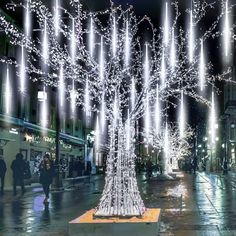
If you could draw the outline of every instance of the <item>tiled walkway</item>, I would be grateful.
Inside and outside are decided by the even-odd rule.
[[[162,209],[160,235],[175,235],[179,236],[206,235],[212,236],[217,235],[223,235],[230,236],[236,235],[236,175],[232,173],[227,175],[215,174],[197,173],[196,175],[182,174],[176,181],[159,181],[154,178],[148,181],[143,177],[139,175],[139,180],[140,190],[144,201],[147,207],[151,208],[153,207]],[[36,236],[40,235],[59,236],[67,236],[67,222],[75,218],[91,208],[95,207],[98,202],[104,183],[103,178],[96,178],[95,184],[81,184],[78,189],[71,191],[65,191],[51,194],[49,207],[45,208],[43,201],[42,188],[34,188],[28,189],[26,195],[13,197],[11,192],[6,192],[4,196],[0,198],[0,235],[6,236],[11,235],[18,236],[32,235]]]

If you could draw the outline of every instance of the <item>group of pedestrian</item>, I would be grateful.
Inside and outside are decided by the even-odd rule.
[[[13,160],[11,164],[11,168],[13,173],[13,194],[16,195],[17,193],[16,188],[17,186],[21,186],[22,194],[26,193],[25,192],[24,179],[26,178],[30,178],[31,176],[30,169],[28,163],[23,159],[23,155],[20,153],[19,152],[16,156],[15,160]],[[4,193],[4,189],[5,177],[7,171],[7,167],[5,161],[1,155],[0,157],[0,168],[1,188],[1,195],[5,194]]]
[[[85,165],[80,158],[75,159],[73,158],[72,157],[69,163],[69,176],[67,177],[71,178],[73,177],[82,176],[84,173],[85,169]]]
[[[22,195],[25,193],[25,185],[24,180],[30,178],[31,178],[31,174],[30,169],[29,162],[25,161],[22,154],[18,153],[15,158],[12,162],[10,167],[11,167],[13,175],[13,195],[17,195],[17,186],[20,186]],[[44,203],[48,203],[49,199],[49,194],[50,186],[52,182],[54,175],[54,167],[53,162],[51,159],[50,154],[46,153],[43,158],[42,162],[40,164],[39,168],[40,174],[39,181],[42,185],[45,196]],[[7,169],[6,163],[5,162],[2,156],[0,156],[0,167],[1,189],[1,195],[5,194],[4,193],[4,188],[5,176]]]

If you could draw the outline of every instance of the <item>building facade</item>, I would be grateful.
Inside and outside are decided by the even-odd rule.
[[[56,88],[47,87],[43,94],[47,94],[47,103],[46,110],[42,111],[42,102],[39,98],[39,94],[44,89],[44,85],[38,81],[33,81],[26,75],[25,91],[22,93],[19,88],[20,84],[19,77],[19,71],[12,65],[7,65],[3,63],[0,66],[0,155],[4,157],[7,165],[7,171],[5,181],[6,187],[12,186],[12,172],[10,166],[17,153],[22,153],[26,161],[28,161],[31,169],[32,176],[37,175],[36,163],[46,152],[50,152],[53,158],[55,158],[56,148],[56,131],[60,133],[59,140],[59,160],[61,164],[61,170],[66,178],[69,174],[69,164],[71,160],[78,161],[82,161],[85,169],[87,161],[91,161],[92,166],[96,163],[94,159],[93,143],[88,141],[88,136],[92,130],[86,123],[84,118],[82,109],[77,108],[75,114],[71,115],[70,110],[70,102],[65,97],[64,106],[57,109],[57,93]],[[4,32],[0,32],[0,57],[3,59],[19,60],[20,49],[10,44]],[[46,125],[42,126],[42,115],[45,115]],[[57,117],[60,117],[60,124],[59,129],[57,129]]]

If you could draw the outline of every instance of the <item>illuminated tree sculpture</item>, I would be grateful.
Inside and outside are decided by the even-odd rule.
[[[198,101],[209,103],[200,93],[208,84],[212,84],[217,78],[223,78],[228,75],[230,71],[214,76],[210,75],[212,67],[212,63],[207,63],[204,56],[205,42],[209,37],[226,37],[229,43],[232,36],[229,21],[227,25],[228,29],[225,33],[217,31],[217,26],[233,7],[222,2],[222,13],[215,19],[210,28],[197,38],[195,32],[198,24],[206,15],[208,10],[217,4],[194,0],[191,8],[186,14],[190,22],[187,31],[177,25],[181,14],[176,1],[165,6],[163,27],[155,28],[148,17],[137,18],[131,6],[124,10],[121,6],[116,7],[112,2],[109,9],[98,12],[87,12],[78,0],[70,0],[71,11],[62,8],[59,0],[55,0],[52,13],[41,1],[35,0],[9,4],[8,8],[13,10],[18,7],[22,7],[24,11],[25,26],[23,33],[8,21],[5,16],[0,16],[0,27],[10,39],[12,44],[22,47],[22,58],[19,63],[2,57],[1,62],[15,65],[19,70],[20,90],[23,95],[26,91],[24,80],[42,81],[45,91],[48,86],[57,87],[61,110],[65,105],[63,101],[65,95],[71,102],[71,113],[75,116],[76,106],[82,106],[88,119],[92,112],[97,115],[96,130],[96,148],[105,145],[102,138],[108,133],[108,141],[109,152],[104,190],[95,214],[97,216],[141,216],[145,211],[145,207],[138,190],[135,172],[135,151],[134,143],[136,123],[143,117],[145,129],[144,135],[148,143],[153,142],[151,131],[154,127],[156,133],[161,132],[161,128],[169,106],[174,97],[176,107],[180,99],[180,137],[184,139],[185,120],[183,120],[184,114],[184,97],[189,96]],[[144,21],[152,31],[152,39],[143,45],[139,32],[140,26]],[[30,17],[35,18],[41,31],[41,39],[32,36]],[[174,8],[175,15],[171,21],[170,13]],[[225,47],[227,51],[229,47]]]

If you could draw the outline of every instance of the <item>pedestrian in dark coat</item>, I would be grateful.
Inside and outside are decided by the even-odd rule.
[[[50,186],[52,183],[53,178],[54,174],[54,170],[53,163],[50,159],[50,155],[49,154],[45,154],[39,168],[40,172],[40,182],[42,185],[45,196],[44,203],[48,203],[49,199]]]
[[[25,165],[25,161],[23,159],[23,155],[20,153],[19,152],[16,156],[16,159],[12,161],[11,168],[13,172],[13,192],[15,196],[17,193],[16,188],[17,184],[19,186],[21,186],[22,194],[26,193],[25,192],[24,181]]]
[[[91,175],[92,169],[91,161],[87,161],[87,165],[86,169],[85,174],[86,175],[90,176]]]
[[[227,174],[228,170],[228,163],[226,158],[224,158],[223,164],[222,168],[223,166],[223,174]]]
[[[191,163],[193,172],[195,175],[197,168],[197,158],[195,157],[194,156]]]
[[[0,156],[0,171],[1,187],[1,194],[5,193],[4,192],[4,184],[6,171],[7,169],[6,164],[2,156]]]

